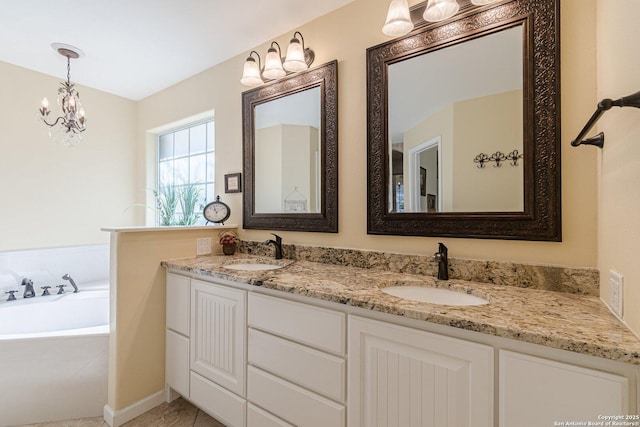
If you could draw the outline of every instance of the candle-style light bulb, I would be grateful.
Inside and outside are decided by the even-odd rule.
[[[45,97],[42,101],[42,107],[44,110],[48,110],[49,104],[48,99]]]

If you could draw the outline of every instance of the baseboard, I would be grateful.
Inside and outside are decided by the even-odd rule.
[[[105,405],[103,413],[104,420],[112,427],[118,427],[161,404],[165,401],[165,390],[161,390],[125,408],[119,410],[115,410],[108,405]]]

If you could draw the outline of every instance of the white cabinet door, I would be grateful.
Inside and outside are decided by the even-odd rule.
[[[245,314],[246,300],[246,291],[192,279],[191,287],[191,370],[235,393],[240,396],[245,397],[245,376],[246,354],[245,350],[246,334],[246,318]]]
[[[628,413],[628,379],[617,375],[508,351],[500,350],[499,414],[500,427],[516,426],[525,427],[552,426],[556,422],[599,422],[598,415],[620,415]]]
[[[388,426],[407,427],[417,426],[450,427],[493,427],[493,351],[491,347],[355,316],[349,316],[348,383],[348,426],[353,427],[384,427]]]
[[[170,330],[166,330],[166,352],[165,375],[165,383],[176,392],[187,398],[189,397],[189,339],[181,335]]]
[[[189,324],[190,318],[189,314],[190,294],[190,278],[171,273],[167,273],[166,280],[166,327],[188,337],[189,335]]]

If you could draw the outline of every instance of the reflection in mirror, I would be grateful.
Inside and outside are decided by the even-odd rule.
[[[320,173],[321,168],[320,149],[320,88],[316,87],[257,105],[254,112],[255,202],[255,213],[320,213],[321,178]]]
[[[522,161],[514,165],[506,161],[497,167],[495,162],[483,168],[478,168],[472,160],[479,154],[523,152],[523,24],[391,64],[388,68],[388,108],[389,138],[390,184],[388,212],[522,212],[524,208],[524,167]]]

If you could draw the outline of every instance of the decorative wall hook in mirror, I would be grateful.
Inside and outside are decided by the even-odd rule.
[[[493,167],[501,167],[503,162],[508,161],[513,166],[518,166],[518,160],[523,158],[523,154],[522,154],[516,149],[507,154],[497,151],[490,156],[484,153],[479,154],[473,159],[474,163],[478,163],[478,168],[485,168],[485,163],[492,162],[496,163]]]
[[[604,112],[610,109],[614,106],[621,107],[631,107],[640,108],[640,91],[633,94],[616,100],[604,99],[598,103],[596,110],[578,135],[571,143],[572,146],[576,147],[580,145],[593,145],[602,148],[604,144],[604,133],[602,132],[590,138],[584,139],[584,137],[595,124]]]
[[[310,49],[304,47],[304,38],[300,32],[296,31],[293,35],[288,46],[286,55],[283,59],[280,46],[277,42],[273,41],[270,46],[265,57],[265,62],[264,67],[262,67],[260,55],[255,51],[251,51],[244,65],[242,77],[240,81],[242,85],[254,87],[263,84],[265,80],[274,80],[282,78],[289,74],[305,70],[312,64],[315,58],[314,52]],[[257,58],[258,62],[254,59],[254,53]]]

